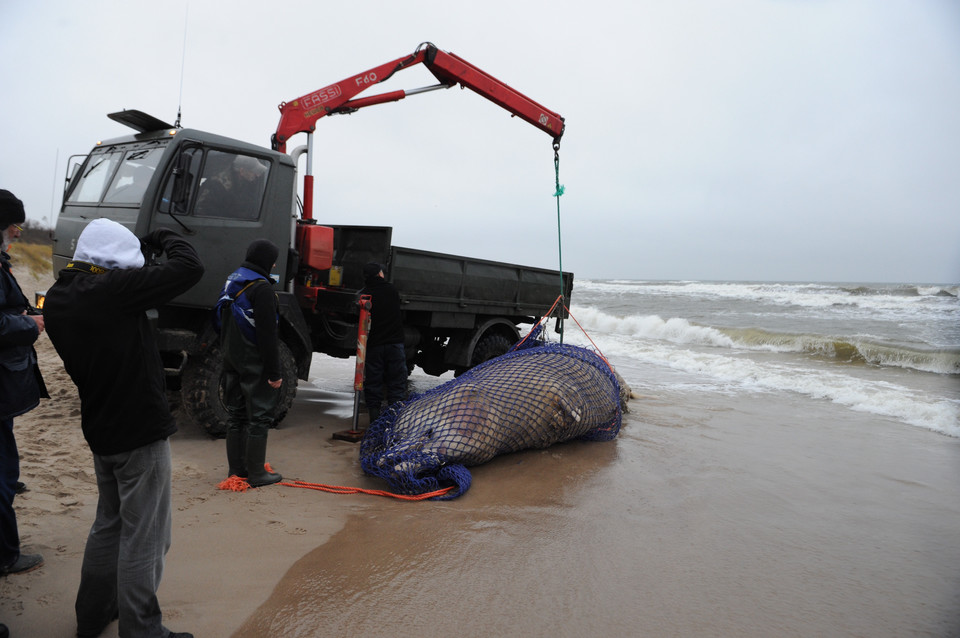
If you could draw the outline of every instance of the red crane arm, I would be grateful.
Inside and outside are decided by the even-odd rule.
[[[281,118],[272,140],[272,147],[284,153],[287,141],[297,133],[314,131],[317,120],[326,115],[351,112],[365,107],[399,100],[419,92],[461,84],[502,107],[506,110],[551,135],[557,145],[564,132],[564,119],[558,114],[548,109],[455,55],[440,50],[432,44],[424,43],[413,54],[384,64],[307,94],[293,101],[280,103]],[[399,71],[422,62],[439,81],[441,85],[408,91],[398,90],[363,98],[353,98],[373,85],[385,81]]]

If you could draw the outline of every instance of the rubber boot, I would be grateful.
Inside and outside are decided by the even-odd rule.
[[[226,436],[226,446],[228,462],[228,478],[231,476],[237,476],[243,478],[247,478],[247,471],[245,461],[245,446],[246,438],[245,433],[239,430],[228,429]]]
[[[257,487],[269,485],[276,483],[282,480],[282,476],[278,473],[268,472],[264,466],[267,440],[267,436],[252,436],[248,435],[246,439],[246,465],[248,473],[248,482],[251,487]]]

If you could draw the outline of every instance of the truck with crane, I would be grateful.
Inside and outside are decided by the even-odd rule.
[[[550,135],[556,151],[564,131],[563,118],[456,56],[425,42],[415,52],[279,105],[281,118],[269,148],[198,130],[172,125],[134,109],[110,114],[109,118],[135,129],[135,134],[98,143],[89,154],[72,164],[54,234],[54,275],[71,259],[80,233],[90,220],[105,217],[123,224],[140,237],[157,228],[169,228],[187,237],[204,260],[206,272],[199,284],[153,314],[170,391],[178,391],[185,414],[213,437],[225,434],[227,419],[220,393],[222,361],[210,317],[220,289],[252,240],[266,237],[282,249],[271,276],[277,285],[284,384],[277,420],[281,420],[293,402],[298,379],[307,380],[313,352],[346,359],[355,353],[359,318],[357,291],[363,286],[362,267],[367,262],[380,262],[401,296],[408,367],[419,366],[428,374],[458,373],[504,352],[519,337],[518,325],[555,316],[560,331],[573,286],[573,273],[393,246],[391,226],[320,225],[313,215],[313,135],[318,119],[457,85],[468,88]],[[416,64],[423,64],[439,81],[438,85],[407,91],[393,91],[365,98],[357,94]],[[299,133],[307,134],[307,145],[286,153],[288,140]],[[302,205],[298,193],[298,163],[306,156]]]

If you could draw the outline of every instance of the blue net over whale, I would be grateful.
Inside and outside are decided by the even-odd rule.
[[[450,499],[462,495],[471,485],[471,474],[467,467],[484,463],[500,454],[547,446],[572,439],[603,441],[617,437],[621,426],[624,394],[621,382],[604,359],[589,349],[528,339],[506,354],[488,361],[442,385],[391,406],[367,430],[360,446],[360,465],[365,472],[384,479],[399,494],[424,494],[451,486],[455,488],[437,499]]]

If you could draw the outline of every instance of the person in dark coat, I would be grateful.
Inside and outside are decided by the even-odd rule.
[[[2,249],[0,253],[0,574],[6,575],[28,572],[41,566],[44,560],[40,554],[25,554],[20,551],[20,540],[13,502],[19,483],[19,454],[13,430],[14,417],[24,414],[38,405],[40,398],[48,398],[38,366],[36,353],[33,345],[44,330],[44,319],[29,303],[11,271],[10,258],[6,251],[10,242],[19,236],[20,230],[17,225],[25,222],[25,212],[21,201],[9,191],[0,189],[0,228],[2,232]]]
[[[78,239],[75,254],[48,291],[43,309],[47,332],[79,392],[81,404],[81,427],[92,452],[99,493],[96,517],[86,541],[76,605],[78,638],[98,636],[113,619],[119,618],[119,635],[157,638],[190,637],[188,633],[173,633],[162,625],[162,615],[156,594],[171,541],[171,457],[168,439],[177,429],[167,401],[163,366],[147,310],[161,306],[196,285],[205,269],[190,243],[169,229],[155,230],[143,238],[143,246],[166,254],[164,263],[145,266],[140,240],[122,225],[107,219],[90,221]]]
[[[405,398],[407,375],[407,365],[404,344],[404,331],[402,321],[400,296],[393,285],[385,280],[382,265],[372,262],[365,265],[363,271],[365,286],[358,294],[371,296],[371,326],[367,341],[364,375],[364,396],[371,424],[379,417],[384,396],[390,405]]]
[[[259,487],[279,482],[283,476],[265,469],[265,462],[268,431],[275,417],[282,380],[282,372],[279,353],[278,320],[278,300],[269,275],[279,254],[279,248],[267,239],[257,239],[249,245],[242,265],[228,276],[214,311],[214,321],[220,332],[220,342],[224,366],[224,398],[228,415],[226,442],[229,476],[245,477],[250,486]]]

